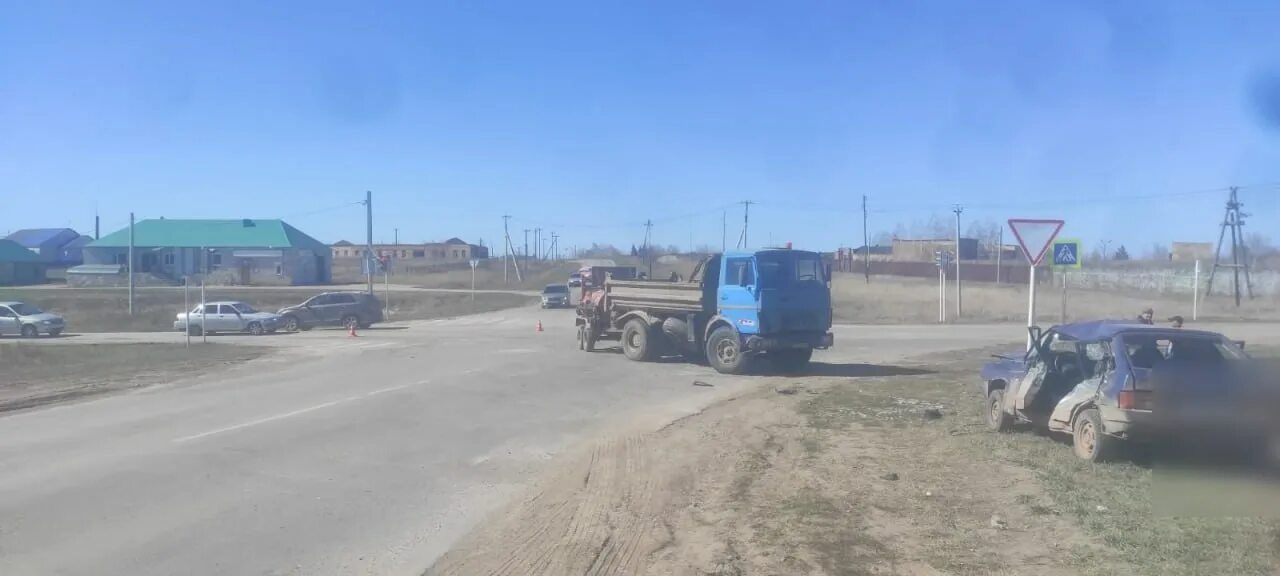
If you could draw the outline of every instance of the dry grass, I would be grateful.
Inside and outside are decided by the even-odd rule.
[[[232,364],[242,363],[266,354],[268,348],[234,345],[208,344],[189,350],[178,344],[129,344],[39,345],[5,341],[0,347],[0,412],[28,407],[117,390],[142,386],[168,380],[181,380]]]
[[[928,323],[937,321],[937,284],[935,280],[874,275],[868,285],[861,275],[837,273],[834,278],[832,298],[837,321],[868,323]],[[1168,296],[1077,290],[1067,293],[1067,320],[1106,318],[1135,318],[1143,308],[1152,307],[1158,320],[1180,314],[1190,322],[1192,309],[1191,297],[1180,299]],[[1015,285],[970,282],[963,285],[963,322],[1026,322],[1027,296],[1026,284]],[[1280,320],[1280,300],[1261,298],[1245,302],[1238,311],[1227,297],[1218,296],[1201,303],[1199,320]],[[1037,291],[1037,317],[1042,322],[1059,322],[1062,318],[1062,292],[1058,287],[1041,286]],[[954,285],[948,285],[948,320],[954,322]]]
[[[184,297],[182,288],[149,288],[136,290],[134,316],[128,314],[127,291],[120,289],[0,289],[0,300],[21,300],[66,317],[69,332],[124,331],[171,331],[175,315],[183,310]],[[469,294],[414,292],[392,292],[390,299],[390,320],[420,320],[496,310],[533,303],[532,297],[509,294],[477,294],[473,309]],[[309,288],[279,289],[208,288],[206,296],[209,300],[242,300],[259,309],[273,311],[285,306],[299,303],[316,294],[327,290],[322,287]],[[199,300],[199,292],[195,289],[191,293],[192,305]]]

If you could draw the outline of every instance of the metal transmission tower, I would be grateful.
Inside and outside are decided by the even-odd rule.
[[[1244,240],[1243,228],[1247,214],[1240,211],[1242,204],[1238,199],[1238,188],[1233,186],[1230,189],[1224,218],[1220,226],[1220,235],[1216,250],[1213,268],[1210,273],[1206,290],[1206,295],[1211,294],[1214,280],[1219,268],[1231,268],[1233,273],[1233,288],[1235,304],[1238,308],[1241,301],[1241,293],[1240,274],[1243,269],[1245,280],[1245,288],[1249,298],[1253,298],[1249,268]],[[1222,245],[1229,227],[1231,231],[1231,264],[1225,264],[1221,262]]]

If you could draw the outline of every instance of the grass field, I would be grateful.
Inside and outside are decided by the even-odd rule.
[[[18,340],[0,344],[0,412],[24,408],[118,390],[143,386],[163,381],[178,381],[230,365],[249,361],[268,353],[268,348],[237,345],[212,344],[202,345],[197,353],[178,344],[98,344],[67,346],[27,345]]]
[[[873,276],[869,285],[861,275],[837,273],[834,278],[832,295],[836,321],[866,323],[936,323],[938,297],[936,281],[928,279],[882,276]],[[1192,315],[1191,297],[1178,299],[1167,296],[1078,290],[1070,290],[1066,297],[1067,320],[1110,318],[1135,318],[1143,308],[1152,307],[1159,322],[1172,315],[1181,315],[1190,323]],[[963,313],[958,322],[1026,322],[1028,289],[1025,284],[1016,285],[969,282],[963,285]],[[1280,320],[1280,300],[1264,298],[1244,302],[1238,310],[1226,296],[1217,296],[1201,303],[1199,320]],[[1059,287],[1042,286],[1037,289],[1037,317],[1040,322],[1055,323],[1062,319],[1063,297]],[[948,321],[955,322],[954,285],[948,285]]]
[[[147,288],[136,290],[134,315],[129,316],[127,291],[119,289],[0,289],[0,300],[21,300],[61,315],[67,320],[69,332],[138,331],[171,331],[175,315],[183,310],[184,295],[181,288]],[[477,294],[473,308],[470,294],[454,293],[402,292],[390,294],[390,320],[418,320],[497,310],[533,303],[532,297],[509,294]],[[205,297],[210,300],[234,300],[243,301],[261,310],[275,311],[282,307],[298,303],[326,289],[320,287],[280,289],[217,288],[208,289]],[[193,304],[199,301],[198,289],[190,293]]]

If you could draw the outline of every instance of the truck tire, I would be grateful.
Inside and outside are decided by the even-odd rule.
[[[788,374],[797,374],[802,372],[809,366],[813,351],[810,347],[802,349],[790,349],[777,351],[768,353],[768,357],[777,369]]]
[[[634,361],[648,361],[653,358],[655,346],[652,330],[646,321],[637,318],[628,321],[624,326],[621,338],[623,351],[626,357]]]
[[[740,340],[736,332],[731,327],[723,326],[714,330],[707,339],[706,350],[707,361],[717,372],[725,374],[742,374],[746,370],[748,358],[743,352]]]

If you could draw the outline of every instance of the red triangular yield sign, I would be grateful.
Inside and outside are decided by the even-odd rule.
[[[1008,225],[1017,239],[1029,263],[1033,266],[1039,265],[1052,242],[1059,232],[1064,224],[1064,220],[1024,219],[1008,219]]]

